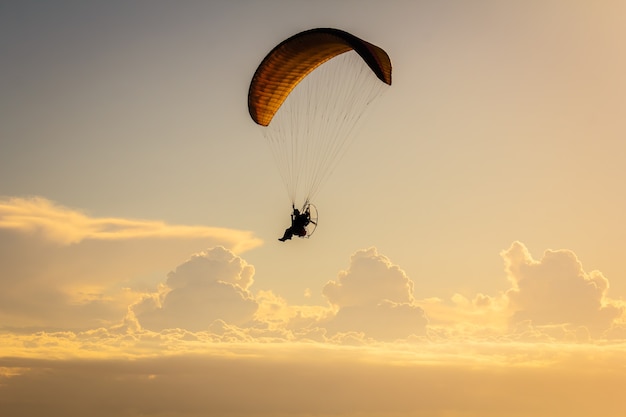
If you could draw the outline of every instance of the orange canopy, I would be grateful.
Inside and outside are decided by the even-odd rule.
[[[357,52],[381,81],[391,86],[391,61],[386,52],[382,49],[342,30],[327,28],[318,28],[299,33],[285,40],[275,47],[263,60],[253,76],[249,90],[248,99],[249,112],[253,120],[260,125],[268,126],[277,111],[290,93],[302,79],[320,65],[336,56],[351,50]]]

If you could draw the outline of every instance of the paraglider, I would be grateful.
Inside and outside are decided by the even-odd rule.
[[[284,241],[295,235],[301,237],[310,237],[317,225],[317,210],[310,202],[335,168],[351,143],[363,117],[372,104],[391,84],[391,60],[383,49],[342,30],[329,28],[316,28],[299,33],[281,42],[266,55],[253,76],[248,93],[248,107],[251,118],[259,125],[268,143],[292,204],[292,225],[280,240]],[[300,210],[296,209],[297,202],[302,202]],[[300,220],[294,225],[294,217]]]
[[[283,242],[291,239],[294,235],[302,237],[310,236],[311,232],[307,230],[307,226],[312,223],[316,226],[316,221],[311,219],[310,207],[307,206],[302,212],[293,205],[292,207],[293,211],[291,217],[291,226],[285,230],[283,237],[279,238],[278,240]]]

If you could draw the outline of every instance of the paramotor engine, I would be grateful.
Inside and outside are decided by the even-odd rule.
[[[327,28],[316,28],[299,33],[285,40],[272,49],[257,68],[249,87],[248,100],[249,113],[254,121],[259,125],[269,145],[292,204],[302,202],[298,206],[306,207],[336,167],[352,141],[361,121],[373,102],[391,85],[391,62],[387,53],[382,49],[342,30]]]

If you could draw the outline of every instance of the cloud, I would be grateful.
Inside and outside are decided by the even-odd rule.
[[[428,329],[428,337],[432,340],[488,340],[501,339],[508,333],[508,321],[510,313],[508,300],[504,294],[500,294],[492,296],[478,293],[471,299],[455,292],[448,300],[437,298],[427,298],[421,299],[417,302],[426,312],[429,320]]]
[[[226,348],[204,341],[204,352],[179,352],[168,355],[128,358],[71,358],[57,359],[21,357],[0,359],[0,414],[15,417],[42,415],[57,417],[92,416],[96,417],[153,415],[162,417],[239,416],[361,416],[365,417],[402,416],[461,416],[470,417],[523,416],[529,415],[545,417],[563,414],[574,417],[597,415],[613,417],[624,415],[626,406],[623,401],[616,401],[626,381],[626,375],[622,370],[624,345],[588,347],[564,344],[552,349],[544,345],[514,344],[460,344],[363,347],[333,347],[305,344],[228,344]]]
[[[586,272],[572,251],[546,251],[539,261],[534,260],[522,243],[516,242],[502,254],[511,288],[496,294],[477,294],[471,297],[453,294],[448,301],[424,297],[416,302],[413,282],[403,270],[373,248],[361,250],[352,255],[348,269],[339,273],[337,279],[327,282],[321,291],[330,304],[323,306],[293,305],[273,291],[253,291],[254,268],[236,253],[259,242],[247,232],[222,230],[226,235],[212,234],[213,228],[168,225],[163,223],[122,219],[98,219],[40,198],[1,200],[0,210],[0,319],[5,329],[24,332],[113,328],[123,323],[129,331],[143,329],[164,332],[177,328],[189,332],[215,331],[217,340],[274,340],[361,343],[423,337],[433,340],[462,340],[467,338],[525,340],[587,340],[600,338],[621,339],[626,329],[623,302],[607,298],[609,282],[599,271]],[[212,248],[197,254],[198,248]]]
[[[368,337],[384,340],[403,338],[416,334],[424,334],[427,320],[422,308],[414,304],[413,283],[400,268],[383,255],[378,254],[375,248],[358,251],[352,256],[349,269],[339,274],[337,281],[330,281],[323,287],[323,293],[331,304],[337,308],[336,316],[322,325],[331,333],[346,332],[362,332]]]
[[[606,296],[609,285],[608,280],[598,271],[585,272],[581,263],[573,252],[566,250],[546,250],[540,260],[534,260],[524,245],[515,241],[510,248],[501,254],[505,262],[507,276],[513,286],[506,294],[510,302],[510,307],[513,311],[511,321],[515,326],[527,321],[538,326],[550,326],[559,325],[584,326],[593,336],[597,336],[610,327],[614,320],[622,315],[622,308],[611,303]]]
[[[621,339],[624,334],[624,302],[607,297],[609,282],[599,271],[585,272],[581,263],[573,252],[566,250],[547,250],[540,260],[533,259],[526,247],[521,242],[514,242],[510,248],[501,252],[505,266],[506,276],[511,284],[509,289],[493,294],[476,294],[471,298],[455,293],[447,300],[436,298],[424,298],[418,302],[427,312],[429,319],[428,334],[433,340],[446,339],[502,340],[524,340],[529,342],[540,341],[575,341],[584,342],[593,339]]]
[[[195,255],[172,271],[159,291],[147,295],[131,307],[132,320],[136,320],[139,328],[155,331],[177,328],[195,332],[209,331],[228,340],[240,340],[247,337],[253,340],[301,340],[332,341],[338,343],[353,343],[364,338],[375,340],[390,340],[424,334],[427,321],[423,310],[415,304],[412,293],[413,285],[404,272],[373,248],[357,252],[352,258],[350,268],[340,273],[338,281],[329,281],[323,289],[333,306],[293,306],[272,291],[260,291],[256,294],[249,290],[253,283],[254,268],[228,250],[216,247]]]
[[[234,252],[251,248],[261,243],[250,232],[191,226],[173,226],[159,222],[118,219],[93,218],[77,211],[60,206],[42,198],[21,199],[13,198],[0,200],[0,321],[5,327],[52,329],[86,329],[112,325],[125,317],[129,306],[143,294],[155,290],[157,284],[174,265],[200,249],[220,245]]]
[[[613,340],[583,339],[587,326],[572,313],[549,322],[537,292],[525,292],[541,283],[523,283],[528,279],[544,279],[565,292],[552,290],[542,297],[564,308],[587,297],[596,300],[589,310],[599,330],[608,324],[594,312],[614,303],[605,296],[608,283],[585,271],[570,251],[548,251],[540,261],[533,260],[524,246],[517,242],[502,254],[513,288],[499,294],[479,294],[469,298],[454,293],[448,303],[435,299],[414,299],[413,284],[403,270],[372,248],[355,252],[348,268],[323,287],[329,306],[296,306],[269,290],[253,293],[255,268],[229,249],[217,246],[194,255],[160,278],[159,291],[133,291],[133,296],[143,293],[143,301],[126,298],[126,307],[132,305],[128,321],[135,320],[140,326],[112,324],[80,331],[0,331],[0,415],[20,416],[41,415],[70,417],[86,415],[134,417],[140,415],[189,417],[210,416],[361,416],[366,417],[454,415],[470,417],[512,415],[552,416],[561,412],[574,417],[593,415],[622,416],[626,407],[615,399],[626,382],[621,366],[626,349],[619,321],[613,320]],[[566,292],[589,280],[599,290]],[[73,311],[94,316],[93,310]],[[83,244],[55,247],[63,250]],[[102,299],[103,305],[111,305],[112,300]],[[548,261],[555,252],[558,262]],[[553,300],[563,296],[572,300]]]
[[[164,238],[169,239],[212,239],[223,242],[225,246],[238,253],[251,249],[261,244],[261,240],[254,237],[251,232],[223,228],[200,226],[170,225],[163,222],[117,218],[93,218],[79,211],[67,208],[40,197],[31,198],[11,198],[0,200],[0,229],[16,230],[22,232],[38,234],[50,241],[64,245],[79,243],[85,240],[116,240]]]
[[[236,255],[222,247],[217,247],[194,255],[188,260],[169,273],[164,290],[159,294],[146,298],[140,303],[132,307],[133,311],[142,327],[153,330],[161,330],[169,328],[182,328],[194,331],[206,330],[215,320],[221,320],[227,323],[239,325],[244,324],[252,320],[259,305],[248,289],[253,282],[254,268]]]
[[[340,272],[337,282],[331,281],[323,287],[323,293],[333,305],[343,307],[376,303],[381,300],[388,300],[401,303],[410,303],[414,301],[413,294],[413,283],[399,267],[393,264],[383,255],[379,255],[374,247],[365,250],[361,250],[352,255],[349,270]]]

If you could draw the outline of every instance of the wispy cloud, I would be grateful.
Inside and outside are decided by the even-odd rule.
[[[240,253],[258,246],[262,243],[260,239],[255,237],[252,232],[239,230],[204,226],[172,225],[158,221],[117,218],[95,218],[77,210],[64,207],[44,198],[38,197],[30,198],[7,198],[0,201],[0,229],[6,229],[38,234],[52,242],[66,245],[81,242],[85,240],[116,240],[164,238],[171,239],[210,239],[218,241],[235,252]]]

